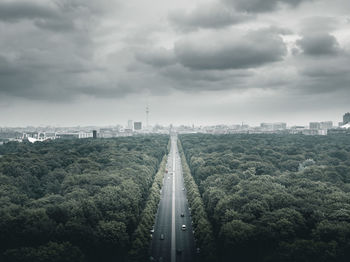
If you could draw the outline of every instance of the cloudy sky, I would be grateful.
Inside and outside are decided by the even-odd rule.
[[[145,106],[150,105],[150,124],[224,124],[244,123],[255,125],[261,122],[284,121],[290,124],[305,124],[311,121],[332,120],[337,123],[345,112],[350,110],[350,0],[127,0],[0,0],[0,126],[53,125],[106,125],[125,124],[128,119],[145,121]]]

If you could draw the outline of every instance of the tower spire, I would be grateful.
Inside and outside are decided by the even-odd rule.
[[[146,109],[146,126],[148,129],[149,124],[148,120],[149,122],[149,107],[147,104]]]

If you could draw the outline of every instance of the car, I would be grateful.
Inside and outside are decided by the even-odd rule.
[[[184,189],[186,188],[182,188],[182,191],[186,190]]]
[[[184,213],[181,213],[181,217],[184,217]]]
[[[176,252],[177,254],[181,255],[182,253],[182,249],[177,249]]]
[[[160,234],[160,240],[164,240],[164,234]]]
[[[186,230],[186,225],[182,225],[181,229],[184,231]]]
[[[199,246],[196,250],[196,253],[199,254],[200,253],[200,249]]]
[[[154,232],[154,229],[153,228],[150,230],[151,234],[155,233]]]

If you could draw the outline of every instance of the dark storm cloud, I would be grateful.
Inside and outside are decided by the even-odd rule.
[[[300,86],[295,88],[298,88],[301,94],[320,94],[333,93],[341,91],[345,91],[350,99],[350,93],[348,92],[350,80],[349,71],[345,74],[342,72],[332,72],[333,75],[328,74],[322,75],[321,74],[323,70],[319,70],[312,72],[307,72],[308,74],[312,73],[312,77],[300,78],[299,84],[302,86],[302,90],[300,90]],[[336,101],[333,102],[336,103]]]
[[[95,17],[103,14],[109,11],[109,5],[108,0],[97,1],[89,0],[84,1],[82,0],[59,0],[39,1],[27,0],[29,1],[16,0],[10,1],[6,0],[0,3],[0,21],[13,23],[22,20],[31,20],[37,27],[54,31],[65,31],[74,29],[76,22],[80,20],[85,21],[81,24],[90,23],[91,19]]]
[[[15,70],[12,65],[10,65],[9,61],[4,56],[0,55],[0,78],[7,75],[11,75],[15,73]]]
[[[311,0],[221,0],[225,3],[229,5],[234,7],[237,11],[252,13],[258,13],[269,12],[273,11],[277,9],[282,5],[287,5],[292,7],[296,7],[303,2],[313,1]]]
[[[338,55],[341,50],[338,42],[336,38],[333,36],[327,33],[315,33],[317,34],[312,34],[304,36],[303,38],[297,41],[297,45],[302,49],[304,54],[313,56],[332,55]]]
[[[173,12],[169,10],[152,13],[153,7],[138,13],[131,6],[139,6],[135,0],[119,18],[119,8],[109,17],[112,0],[46,0],[0,1],[0,31],[2,38],[0,42],[0,97],[19,97],[33,100],[56,101],[62,102],[82,96],[96,97],[104,99],[125,97],[125,95],[146,93],[160,95],[179,90],[191,93],[222,90],[251,90],[255,88],[279,90],[290,87],[289,82],[298,83],[300,92],[315,90],[331,90],[332,83],[336,83],[337,88],[344,88],[349,81],[346,70],[340,70],[348,64],[334,59],[332,73],[327,68],[327,63],[319,63],[323,59],[341,57],[343,50],[331,30],[337,29],[337,24],[330,18],[320,17],[302,21],[304,28],[293,27],[289,29],[269,26],[270,22],[280,20],[280,14],[270,14],[268,19],[261,13],[276,10],[282,6],[295,7],[305,1],[270,0],[262,1],[229,1],[217,0],[215,5],[201,5],[188,12]],[[281,23],[281,26],[290,26],[292,20],[306,17],[303,10],[289,8],[294,12],[300,12],[297,17],[286,18],[287,23]],[[287,56],[287,47],[290,43],[299,49],[300,55]],[[160,24],[158,17],[167,18],[180,30],[175,30],[166,23]],[[300,32],[302,39],[295,43],[287,37],[283,40],[285,35],[293,34],[292,39],[299,37],[290,31]],[[282,75],[278,70],[279,66],[289,67]],[[268,27],[250,32],[251,27],[257,28]],[[188,5],[183,1],[183,9]],[[317,63],[323,64],[316,68]],[[324,79],[328,72],[329,78]],[[155,17],[154,21],[149,17]]]
[[[172,50],[168,50],[164,48],[160,48],[156,49],[150,49],[138,52],[135,56],[136,56],[136,59],[146,64],[153,65],[151,66],[157,67],[161,67],[171,65],[175,63],[176,63],[176,58]]]
[[[190,92],[210,91],[225,90],[242,89],[246,87],[245,80],[249,77],[253,76],[252,72],[245,70],[226,71],[216,70],[193,70],[189,68],[184,67],[180,64],[176,64],[168,67],[163,68],[160,73],[169,80],[166,83],[174,89]]]
[[[117,97],[120,98],[125,97],[126,95],[131,93],[131,89],[132,87],[127,84],[118,84],[118,86],[117,87],[115,82],[114,84],[110,83],[113,85],[103,87],[101,86],[85,86],[81,88],[75,90],[77,93],[77,95],[86,95],[95,97],[100,98],[109,99],[113,99]]]
[[[117,94],[126,93],[125,89],[118,87],[106,74],[103,68],[94,61],[94,55],[96,48],[91,31],[99,27],[99,20],[109,11],[108,7],[112,9],[112,4],[108,5],[109,1],[105,0],[97,2],[90,0],[54,0],[52,1],[6,1],[0,3],[0,23],[7,25],[1,27],[2,39],[0,43],[0,97],[8,96],[19,97],[35,100],[66,101],[83,94],[94,93],[90,90],[101,88],[101,93],[107,93],[103,89],[114,87],[118,90]],[[84,86],[89,88],[83,90]]]
[[[53,6],[42,3],[23,1],[5,1],[0,2],[0,20],[10,22],[14,22],[23,19],[47,18],[51,19],[55,17],[60,16],[59,15]]]
[[[175,44],[175,53],[182,65],[189,68],[197,70],[219,70],[234,69],[255,68],[270,63],[282,60],[287,51],[285,44],[280,36],[271,32],[268,30],[261,30],[257,31],[253,31],[241,36],[237,34],[233,34],[224,39],[215,39],[215,36],[204,39],[187,39],[180,41]]]
[[[190,12],[178,11],[171,13],[169,16],[170,21],[174,24],[179,28],[186,31],[195,30],[199,28],[219,28],[228,26],[246,21],[252,19],[254,16],[247,14],[236,12],[231,8],[230,8],[219,3],[216,4],[199,6]]]
[[[348,90],[350,81],[350,69],[348,65],[350,64],[350,55],[345,52],[340,56],[323,56],[308,60],[303,62],[299,69],[300,73],[300,84],[304,87],[304,91],[308,93],[328,93],[333,92],[339,90]]]
[[[34,22],[35,25],[39,28],[57,32],[69,31],[73,30],[75,26],[73,20],[66,19],[60,18],[62,19],[55,19],[49,18],[51,19],[36,19]]]
[[[6,1],[1,3],[0,4],[0,21],[11,23],[18,22],[22,20],[29,20],[33,22],[37,27],[49,30],[57,31],[61,31],[72,30],[74,27],[74,19],[69,12],[65,12],[62,8],[65,6],[61,5],[57,5],[61,2],[57,1],[56,2],[50,1],[44,2],[22,1]]]
[[[311,67],[304,68],[301,73],[306,76],[314,78],[340,78],[350,76],[350,69],[345,67],[333,65],[328,64],[328,65],[317,63],[319,64],[316,64]]]

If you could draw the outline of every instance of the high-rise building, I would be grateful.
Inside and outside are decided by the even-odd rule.
[[[132,131],[133,127],[133,120],[128,120],[127,129],[131,129]]]
[[[273,130],[273,124],[271,123],[261,123],[260,126],[261,129],[271,131]]]
[[[309,127],[310,129],[321,130],[319,129],[325,130],[333,128],[333,122],[331,121],[325,121],[323,122],[311,122],[309,123]]]
[[[134,122],[134,130],[141,130],[142,128],[142,122]]]
[[[97,130],[93,130],[92,133],[93,131],[93,139],[96,139],[97,137]]]
[[[309,128],[312,129],[320,129],[321,127],[320,123],[318,122],[310,122],[309,124]]]
[[[287,124],[282,122],[276,122],[278,123],[273,123],[273,129],[276,130],[285,130],[287,126]]]
[[[349,113],[345,113],[343,117],[343,125],[348,124],[346,123],[350,123],[350,113],[348,112]]]
[[[331,121],[327,121],[323,122],[320,122],[320,128],[323,129],[329,129],[333,128],[333,122]]]

